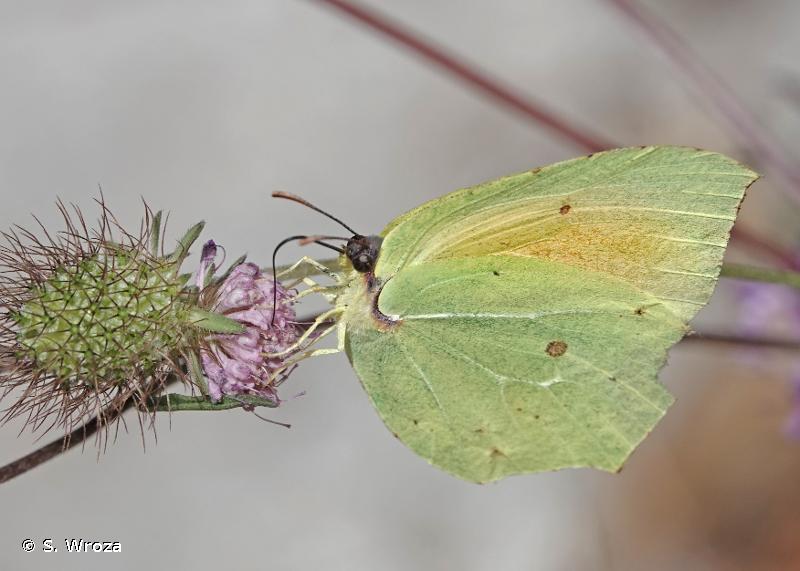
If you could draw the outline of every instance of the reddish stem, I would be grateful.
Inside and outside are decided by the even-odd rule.
[[[746,336],[705,333],[700,332],[684,337],[681,343],[688,343],[692,344],[703,343],[707,343],[732,346],[753,347],[753,348],[796,351],[800,350],[800,341],[796,340],[788,339],[755,338]]]
[[[777,262],[782,268],[800,271],[800,260],[789,251],[782,248],[776,245],[740,226],[735,226],[732,233],[732,238],[735,244],[739,244],[744,247],[757,251],[767,255]]]
[[[589,152],[593,152],[618,146],[608,141],[588,133],[584,130],[571,125],[535,101],[516,92],[464,60],[442,49],[413,31],[398,24],[388,17],[374,10],[346,0],[316,0],[352,18],[384,36],[389,37],[431,64],[444,70],[479,91],[517,112],[529,120],[550,129],[579,147]]]
[[[694,83],[698,91],[706,96],[746,148],[750,149],[763,163],[772,167],[795,190],[800,189],[800,170],[786,156],[781,145],[762,126],[756,118],[740,100],[735,93],[688,45],[676,32],[635,0],[607,0],[632,22],[641,29],[675,66]]]

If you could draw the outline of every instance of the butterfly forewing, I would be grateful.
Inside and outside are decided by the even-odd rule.
[[[407,265],[422,264],[429,260],[470,257],[489,254],[522,256],[561,261],[582,268],[620,277],[644,291],[657,295],[676,313],[688,320],[705,304],[714,287],[729,234],[745,189],[758,175],[717,153],[677,147],[649,147],[615,150],[557,164],[452,193],[413,210],[388,227],[376,274],[386,279]]]

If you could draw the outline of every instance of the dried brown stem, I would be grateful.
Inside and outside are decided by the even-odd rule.
[[[113,402],[107,406],[98,414],[68,434],[51,442],[16,460],[0,467],[0,485],[20,475],[25,473],[75,447],[83,444],[91,437],[97,434],[101,430],[106,430],[111,423],[120,420],[124,413],[142,401],[142,399],[131,396],[126,398],[121,402]],[[179,380],[176,376],[166,383],[155,381],[152,387],[145,389],[146,392],[159,388],[163,389]],[[140,412],[139,417],[140,424],[144,421]],[[152,423],[154,418],[150,412],[149,417]],[[141,435],[144,439],[144,429]]]
[[[120,410],[111,405],[101,413],[63,437],[59,438],[16,460],[0,468],[0,485],[54,458],[76,446],[83,443],[90,437],[94,435],[108,423],[118,419],[122,413],[133,405],[135,399],[128,399]]]
[[[42,464],[81,443],[97,432],[100,427],[101,423],[95,418],[66,436],[55,440],[44,446],[0,468],[0,485]]]

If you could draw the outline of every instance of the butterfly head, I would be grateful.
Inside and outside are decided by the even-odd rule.
[[[345,247],[345,254],[352,264],[355,270],[361,273],[370,273],[374,268],[379,256],[382,239],[380,236],[374,235],[366,236],[355,234],[348,241]]]
[[[290,241],[299,240],[301,244],[315,243],[334,250],[346,256],[352,264],[355,270],[361,273],[370,274],[376,265],[380,252],[381,244],[383,240],[380,236],[374,235],[365,236],[358,233],[339,219],[302,198],[282,191],[272,193],[272,197],[287,199],[304,205],[320,213],[334,221],[352,233],[351,239],[332,236],[306,235],[290,237],[284,240],[278,245],[273,253],[273,273],[275,273],[275,255],[281,246]],[[324,240],[338,240],[347,241],[344,248],[329,244]]]

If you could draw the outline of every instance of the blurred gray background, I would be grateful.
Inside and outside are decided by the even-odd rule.
[[[482,487],[455,480],[415,457],[382,426],[343,355],[307,360],[284,387],[284,396],[307,390],[270,416],[294,424],[288,432],[241,412],[179,414],[160,422],[157,445],[149,435],[145,454],[135,425],[97,462],[94,447],[72,452],[0,487],[0,569],[328,569],[335,570],[788,569],[798,531],[800,447],[784,440],[779,429],[788,404],[787,376],[792,366],[783,353],[740,359],[724,347],[681,344],[660,377],[681,400],[619,475],[573,471],[514,478]],[[120,220],[137,228],[143,199],[156,209],[170,210],[170,239],[199,218],[232,258],[244,252],[266,264],[274,244],[285,235],[334,231],[332,223],[300,206],[267,198],[278,188],[302,195],[366,232],[377,232],[390,220],[411,207],[456,188],[585,153],[547,131],[533,126],[312,0],[210,1],[0,1],[0,227],[32,224],[31,213],[57,228],[56,197],[79,204],[92,219],[99,186]],[[747,159],[746,151],[716,122],[709,108],[651,44],[603,0],[372,1],[366,2],[426,34],[578,124],[624,145],[672,143],[706,147]],[[786,90],[800,77],[800,4],[791,0],[651,0],[645,3],[680,32],[776,135],[791,143],[800,131],[798,108]],[[752,189],[742,216],[786,244],[796,245],[797,211],[766,179]],[[22,553],[19,542],[26,538],[119,540],[123,554]],[[734,292],[725,284],[695,327],[727,327],[733,314]],[[10,424],[0,430],[1,463],[32,450],[34,438]],[[285,248],[283,263],[309,252]]]

